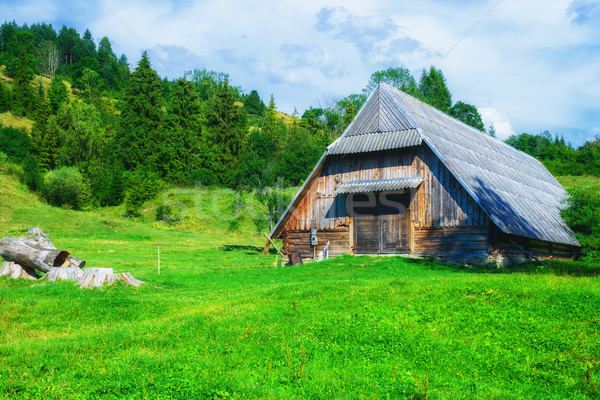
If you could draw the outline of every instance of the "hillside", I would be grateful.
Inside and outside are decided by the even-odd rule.
[[[109,207],[87,212],[64,209],[50,206],[28,191],[24,185],[18,184],[12,176],[0,175],[0,237],[24,235],[30,226],[39,226],[46,232],[57,247],[65,249],[87,261],[90,267],[110,267],[120,270],[156,268],[156,244],[161,242],[161,259],[164,265],[193,266],[222,266],[230,264],[249,266],[273,265],[275,256],[263,256],[259,254],[265,243],[264,237],[256,233],[251,220],[240,213],[231,212],[231,204],[237,200],[229,190],[221,194],[217,189],[174,190],[146,205],[141,219],[123,219],[124,207]],[[168,224],[155,221],[155,208],[162,200],[180,208],[183,218],[175,228]],[[222,215],[224,221],[215,216],[215,211]]]
[[[141,220],[123,219],[123,207],[109,207],[93,212],[66,210],[47,206],[10,177],[0,175],[0,236],[22,234],[30,226],[41,226],[56,244],[87,260],[90,267],[112,267],[119,271],[130,271],[148,284],[139,289],[119,286],[96,290],[78,290],[70,283],[30,283],[0,278],[0,388],[0,398],[24,398],[263,398],[282,399],[305,398],[500,398],[505,399],[596,398],[600,381],[599,284],[597,266],[575,263],[558,263],[501,271],[473,270],[393,257],[347,257],[295,267],[272,268],[276,254],[259,255],[265,240],[254,233],[248,220],[241,218],[237,232],[228,231],[229,222],[210,217],[213,199],[227,211],[231,192],[205,191],[178,191],[169,197],[198,207],[177,228],[152,220],[153,204],[146,205]],[[161,243],[162,274],[157,275],[154,244]]]

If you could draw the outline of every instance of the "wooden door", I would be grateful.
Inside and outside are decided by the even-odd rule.
[[[383,194],[379,196],[379,205],[378,209],[379,213],[380,235],[380,253],[386,253],[406,252],[410,251],[410,214],[408,210],[409,204],[409,194]]]
[[[354,252],[358,254],[387,253],[401,253],[410,251],[410,213],[408,209],[410,199],[408,194],[363,194],[354,196],[353,202],[354,241]]]
[[[354,233],[355,243],[354,252],[358,254],[364,254],[377,253],[379,250],[379,229],[378,206],[376,198],[373,194],[355,194],[353,197],[353,211]]]

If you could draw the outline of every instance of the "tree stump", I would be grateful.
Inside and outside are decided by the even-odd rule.
[[[66,267],[55,267],[51,268],[49,272],[43,277],[52,282],[59,280],[77,281],[83,276],[84,272],[78,267]]]
[[[105,283],[111,285],[119,281],[123,282],[124,284],[138,287],[145,283],[135,278],[129,273],[114,274],[112,268],[87,268],[76,284],[81,288],[87,288],[102,287]]]
[[[27,267],[24,267],[16,263],[12,262],[4,262],[0,270],[0,276],[8,276],[14,279],[23,278],[31,280],[36,280],[40,278],[37,274],[35,270]]]

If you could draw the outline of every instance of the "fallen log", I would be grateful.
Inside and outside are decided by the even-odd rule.
[[[65,267],[75,267],[81,269],[85,266],[86,262],[71,255],[69,255],[66,260],[62,265],[63,269]]]
[[[39,279],[39,276],[34,269],[22,266],[16,263],[12,262],[4,262],[0,270],[0,276],[8,276],[14,279],[23,278],[31,280],[35,280]]]
[[[32,268],[44,272],[48,272],[53,267],[59,267],[63,265],[69,256],[67,251],[56,249],[52,243],[46,238],[42,236],[34,237],[6,237],[0,240],[0,254],[5,260],[14,262],[22,266]]]

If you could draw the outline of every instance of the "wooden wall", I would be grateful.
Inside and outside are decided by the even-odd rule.
[[[329,241],[329,255],[332,257],[351,253],[349,233],[348,228],[340,230],[334,231],[320,231],[318,234],[318,244],[315,249],[317,253],[321,252]],[[299,253],[303,259],[313,258],[313,249],[310,245],[310,231],[299,231],[293,232],[289,231],[285,231],[283,237],[284,243],[284,247],[283,251],[287,254],[294,253]]]
[[[581,248],[569,245],[548,242],[509,235],[504,234],[494,227],[498,239],[490,253],[491,256],[496,256],[511,262],[533,261],[532,256],[542,260],[547,259],[559,259],[566,260],[580,257]]]
[[[420,255],[441,255],[451,253],[462,256],[466,252],[481,254],[487,251],[487,234],[489,223],[487,216],[462,187],[445,166],[426,145],[384,152],[328,157],[318,176],[310,185],[295,210],[285,224],[283,237],[287,252],[312,253],[307,236],[311,228],[318,229],[320,243],[326,244],[326,236],[335,243],[336,249],[332,254],[350,253],[353,241],[351,216],[346,208],[345,196],[335,194],[341,183],[360,180],[373,180],[419,176],[425,179],[417,190],[411,192],[411,216],[413,236],[412,251]]]

